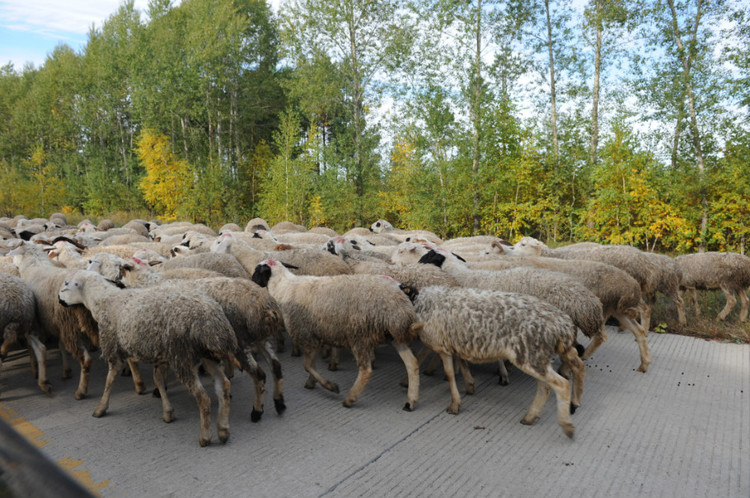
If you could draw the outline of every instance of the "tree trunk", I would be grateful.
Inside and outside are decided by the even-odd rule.
[[[481,227],[481,218],[479,212],[479,135],[481,84],[481,24],[482,0],[477,0],[476,50],[474,92],[472,110],[473,131],[472,164],[473,212],[473,233],[478,233]]]
[[[553,49],[552,28],[550,16],[549,0],[545,0],[546,21],[547,25],[548,44],[550,79],[551,113],[552,136],[555,165],[555,173],[557,171],[559,160],[559,148],[557,124],[556,95],[556,88],[555,69]]]
[[[705,183],[705,167],[700,138],[700,134],[695,107],[695,101],[690,78],[690,73],[692,57],[685,48],[681,37],[674,0],[667,0],[672,16],[672,25],[674,32],[675,40],[680,56],[683,67],[683,77],[684,89],[688,99],[688,109],[690,117],[690,124],[698,169],[701,203],[702,208],[700,230],[699,251],[705,251],[708,225],[708,213],[707,191]],[[698,0],[696,12],[695,33],[699,24],[701,13],[702,0]]]
[[[595,22],[596,34],[595,51],[594,74],[592,114],[590,154],[589,160],[592,165],[596,163],[598,150],[598,111],[600,95],[600,79],[601,59],[602,37],[602,0],[597,0],[596,5],[596,15]]]

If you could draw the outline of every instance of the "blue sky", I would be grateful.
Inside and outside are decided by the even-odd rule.
[[[77,51],[82,49],[85,45],[90,27],[94,25],[101,27],[103,21],[118,9],[122,0],[0,0],[0,66],[11,62],[18,71],[29,61],[36,67],[41,66],[49,54],[61,43],[67,44]],[[149,0],[135,0],[135,8],[144,11]]]

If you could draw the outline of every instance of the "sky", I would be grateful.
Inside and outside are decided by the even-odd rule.
[[[0,0],[0,66],[12,62],[16,70],[20,70],[28,62],[33,63],[35,67],[40,67],[58,44],[65,43],[78,52],[85,46],[91,25],[101,27],[104,20],[118,9],[122,0]],[[145,10],[149,0],[135,0],[135,9]]]

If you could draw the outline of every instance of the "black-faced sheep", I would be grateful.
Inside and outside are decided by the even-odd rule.
[[[219,439],[224,443],[229,437],[229,381],[215,362],[229,361],[238,344],[230,324],[217,302],[202,293],[168,289],[119,289],[95,272],[80,270],[66,280],[59,290],[58,298],[63,305],[83,304],[92,314],[99,325],[101,351],[109,366],[104,392],[94,414],[97,418],[107,413],[114,378],[125,360],[150,363],[156,366],[167,364],[174,370],[176,376],[195,397],[200,412],[201,422],[199,444],[204,447],[210,443],[210,399],[203,388],[197,370],[201,361],[214,378],[219,405],[217,424]],[[173,410],[168,400],[162,376],[156,368],[154,378],[162,398],[162,419],[167,422],[173,420]]]
[[[276,260],[267,260],[260,263],[253,274],[253,280],[263,287],[268,287],[270,293],[280,305],[287,331],[304,352],[304,368],[310,375],[305,387],[312,389],[317,381],[329,391],[338,392],[338,386],[320,375],[315,368],[315,360],[321,344],[351,349],[359,368],[358,377],[343,403],[348,408],[355,402],[369,380],[372,372],[370,359],[377,345],[391,341],[406,366],[409,382],[405,410],[414,410],[418,397],[419,379],[417,362],[408,345],[417,337],[414,328],[416,317],[412,304],[397,282],[386,276],[348,275],[324,277],[295,275]]]

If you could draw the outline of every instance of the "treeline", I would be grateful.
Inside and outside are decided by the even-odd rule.
[[[446,238],[483,232],[511,239],[528,234],[550,241],[593,240],[664,251],[743,250],[750,225],[750,13],[747,3],[661,0],[590,0],[581,12],[570,1],[340,0],[288,0],[274,14],[267,2],[248,0],[152,0],[144,13],[128,1],[91,33],[80,53],[60,44],[40,68],[4,66],[0,72],[0,215],[44,216],[56,211],[101,216],[125,212],[219,224],[262,216],[272,224],[282,220],[343,230],[385,217],[397,226],[429,229]]]

